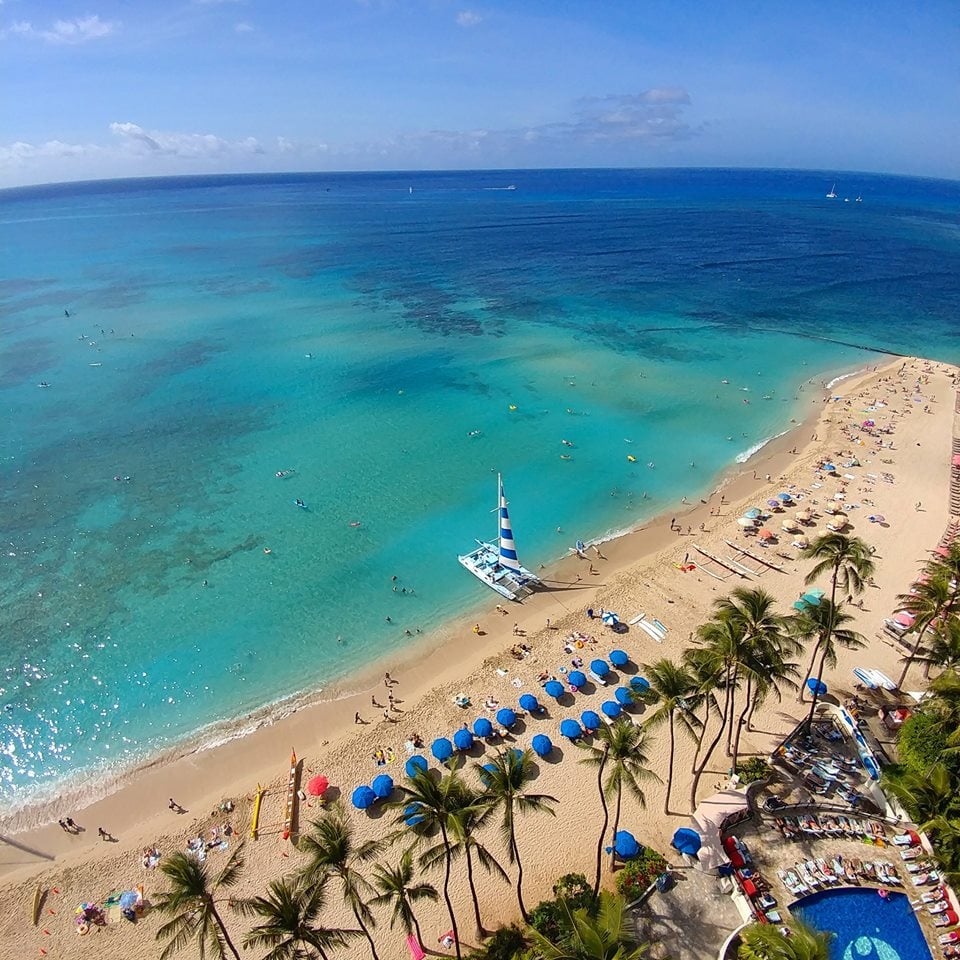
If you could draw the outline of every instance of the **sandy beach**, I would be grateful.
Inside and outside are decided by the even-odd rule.
[[[407,659],[377,666],[354,680],[351,689],[229,742],[141,770],[121,789],[82,810],[54,808],[53,818],[70,815],[86,829],[71,836],[54,824],[26,831],[7,823],[0,851],[0,872],[7,908],[0,923],[0,956],[158,956],[162,946],[153,940],[160,918],[149,912],[137,925],[115,921],[85,939],[74,934],[73,912],[77,904],[143,883],[147,897],[163,888],[163,877],[140,864],[145,846],[167,854],[227,819],[235,831],[230,843],[248,835],[251,799],[258,783],[266,787],[258,839],[246,841],[244,877],[235,895],[259,894],[269,880],[297,869],[299,854],[281,835],[288,759],[292,747],[303,761],[303,782],[322,772],[347,803],[354,787],[384,771],[401,780],[407,735],[415,730],[429,743],[484,714],[485,699],[516,707],[518,695],[533,691],[549,706],[545,714],[521,719],[508,742],[526,748],[536,732],[548,733],[558,749],[540,768],[537,790],[559,798],[556,817],[521,820],[518,841],[525,856],[525,900],[534,905],[561,873],[589,871],[600,812],[590,770],[579,765],[580,751],[559,737],[559,722],[608,699],[599,689],[554,703],[542,695],[537,677],[571,665],[563,643],[574,630],[594,637],[597,657],[622,647],[638,667],[662,657],[678,658],[715,600],[738,585],[761,586],[777,598],[785,614],[799,594],[808,568],[779,527],[789,512],[770,520],[780,541],[765,550],[744,537],[736,519],[785,490],[818,515],[806,534],[811,539],[825,530],[823,506],[842,490],[851,532],[876,548],[877,573],[853,625],[869,640],[868,650],[841,651],[839,663],[824,679],[839,697],[853,691],[852,668],[863,665],[899,676],[898,652],[882,632],[882,622],[948,524],[951,439],[954,433],[956,367],[934,362],[897,358],[837,383],[826,398],[818,385],[810,385],[809,416],[726,477],[715,493],[628,534],[542,572],[549,589],[499,613],[496,594],[411,650]],[[668,856],[672,831],[687,824],[691,743],[679,737],[671,815],[663,815],[663,784],[649,785],[646,810],[625,799],[623,826]],[[744,735],[744,753],[766,754],[806,712],[793,694],[758,710],[754,732]],[[642,613],[668,628],[662,643],[635,626],[616,636],[585,615],[588,607],[616,610],[625,622]],[[517,906],[510,886],[485,877],[481,903],[489,926],[514,918]],[[384,960],[408,956],[402,934],[388,929],[388,913],[378,911],[377,944]],[[451,883],[465,944],[473,942],[467,886],[459,872]],[[361,836],[383,835],[394,815],[378,810],[372,815],[350,810]],[[428,949],[447,927],[441,905],[424,906],[420,917]],[[653,769],[666,774],[666,730],[651,735]],[[702,796],[727,775],[720,750],[699,787]],[[29,924],[36,886],[50,889],[38,927]],[[855,459],[861,463],[831,478],[816,469],[823,462]],[[705,558],[738,558],[753,574],[744,576]],[[531,652],[520,662],[509,655],[517,631]],[[729,541],[784,568],[778,571],[735,552]],[[348,925],[345,908],[332,902],[326,915],[333,924]],[[319,809],[310,799],[299,808],[302,830]],[[388,714],[383,671],[389,669],[396,709]],[[379,768],[372,757],[377,749],[392,750],[395,761]],[[505,852],[492,828],[489,845],[506,866]],[[212,813],[226,797],[237,803],[232,814]],[[462,692],[473,700],[463,711],[452,702]],[[172,797],[188,811],[179,815],[167,808]],[[906,686],[913,690],[921,683],[919,668]],[[877,424],[869,434],[859,428],[868,417]],[[117,842],[98,840],[101,825]],[[225,855],[215,850],[208,860],[214,867]],[[245,921],[233,916],[235,931],[242,933]],[[884,523],[869,523],[870,514],[884,516]],[[698,566],[683,573],[684,560]]]

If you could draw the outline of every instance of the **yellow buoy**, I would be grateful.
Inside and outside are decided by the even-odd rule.
[[[518,409],[516,405],[511,404],[510,406],[509,404],[509,410],[511,411],[515,411]]]

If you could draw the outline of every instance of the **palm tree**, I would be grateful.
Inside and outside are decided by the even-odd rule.
[[[784,924],[752,924],[743,929],[740,934],[741,944],[737,953],[738,960],[828,960],[830,954],[829,946],[834,934],[815,930],[798,919],[790,919]],[[786,936],[781,930],[785,926],[790,932]]]
[[[474,874],[474,858],[489,873],[494,874],[509,883],[509,878],[505,870],[478,838],[478,833],[494,813],[494,809],[484,796],[461,782],[461,791],[458,808],[452,812],[450,820],[450,852],[453,861],[463,856],[466,864],[468,885],[473,903],[477,937],[482,938],[488,935],[482,921]],[[420,863],[423,868],[432,867],[445,856],[444,844],[438,844],[421,855]]]
[[[703,703],[704,711],[690,772],[694,774],[711,714],[719,717],[721,709],[716,692],[723,684],[724,671],[722,663],[717,661],[711,650],[700,647],[691,647],[684,650],[682,656],[683,662],[695,681],[696,697]]]
[[[329,948],[346,946],[347,939],[363,935],[359,929],[326,928],[316,922],[326,903],[326,877],[310,885],[284,878],[269,883],[267,895],[235,902],[236,909],[242,914],[259,916],[264,920],[244,936],[244,947],[271,948],[262,960],[308,960],[315,957],[327,960]]]
[[[628,719],[621,716],[610,724],[599,729],[595,737],[595,745],[583,746],[589,753],[580,762],[593,765],[610,764],[609,771],[603,791],[607,799],[616,796],[612,833],[614,840],[619,827],[624,786],[641,807],[645,807],[646,800],[641,784],[646,781],[661,780],[647,766],[649,761],[646,752],[646,733],[642,727],[636,726]]]
[[[476,766],[485,791],[485,796],[493,808],[502,812],[501,833],[508,845],[510,863],[518,866],[516,889],[519,908],[524,921],[529,920],[522,896],[523,867],[516,839],[515,824],[517,814],[536,813],[555,814],[550,804],[558,803],[557,799],[549,795],[529,793],[527,789],[536,774],[532,749],[521,750],[500,750],[489,763]]]
[[[398,920],[407,935],[415,931],[417,939],[422,945],[423,939],[414,910],[414,904],[421,901],[428,901],[436,902],[439,898],[437,891],[430,883],[414,882],[414,875],[411,850],[405,850],[401,856],[399,863],[392,867],[378,864],[373,867],[373,883],[380,894],[371,900],[371,904],[394,904],[390,922],[391,930]]]
[[[424,832],[436,827],[441,834],[445,870],[442,891],[453,931],[456,953],[458,960],[462,957],[458,925],[449,892],[449,884],[452,864],[451,821],[456,812],[463,809],[463,785],[455,769],[435,780],[425,771],[417,769],[413,777],[408,777],[406,783],[398,787],[403,797],[390,805],[401,809],[395,822],[402,827],[413,831],[417,841],[421,840]],[[416,826],[408,823],[408,812],[415,808],[417,821]]]
[[[960,667],[960,617],[953,615],[934,628],[925,648],[915,655],[915,660],[925,663],[925,673],[929,675],[929,667],[935,666],[947,669],[955,669]]]
[[[215,960],[223,960],[228,950],[238,960],[239,956],[218,910],[216,896],[219,890],[229,888],[237,883],[243,864],[242,843],[232,853],[220,871],[212,878],[208,873],[206,865],[184,852],[176,852],[160,864],[160,869],[170,882],[171,889],[158,895],[155,905],[161,913],[171,914],[172,918],[157,931],[156,940],[169,940],[161,954],[161,960],[166,960],[194,940],[199,960],[204,960],[208,948]]]
[[[310,859],[301,872],[301,877],[307,885],[322,883],[329,875],[340,879],[344,902],[348,904],[368,944],[373,960],[380,960],[369,928],[375,927],[375,921],[364,896],[373,890],[360,871],[360,865],[371,861],[381,852],[381,841],[369,840],[357,844],[353,829],[341,803],[336,803],[325,809],[321,819],[312,822],[312,830],[300,838],[298,849]]]
[[[697,681],[685,665],[675,663],[665,657],[652,664],[644,664],[643,669],[658,707],[644,722],[643,726],[649,730],[668,722],[670,743],[668,765],[668,774],[664,804],[664,814],[670,814],[669,805],[674,769],[675,743],[675,720],[678,715],[682,728],[691,738],[696,739],[696,729],[703,726],[694,712],[702,697],[697,691]]]
[[[554,942],[531,927],[527,932],[534,948],[532,954],[543,960],[641,960],[648,947],[637,943],[633,937],[627,916],[624,898],[604,891],[599,897],[599,907],[595,914],[586,909],[571,910],[566,900],[561,898],[560,903],[565,915],[561,925],[564,931],[558,942]]]
[[[928,689],[929,697],[925,699],[921,705],[921,711],[935,720],[934,731],[939,731],[949,752],[956,752],[955,748],[960,744],[960,673],[957,668],[950,668],[942,673],[932,681]]]
[[[800,692],[802,699],[803,689],[811,675],[814,661],[819,653],[819,659],[808,722],[812,720],[819,699],[823,673],[826,665],[833,669],[837,662],[837,646],[849,649],[859,649],[866,646],[866,640],[861,634],[845,626],[853,621],[853,617],[845,612],[843,603],[836,603],[824,597],[818,605],[806,608],[792,619],[792,628],[798,636],[804,639],[817,638],[813,648],[813,658]]]
[[[884,767],[881,777],[882,788],[897,798],[916,823],[921,824],[932,820],[939,816],[956,817],[960,812],[960,803],[957,796],[956,785],[947,767],[938,762],[931,765],[924,775],[902,767]]]
[[[916,618],[908,632],[916,635],[916,642],[905,659],[905,664],[897,684],[901,689],[912,664],[920,652],[925,634],[934,624],[942,624],[953,617],[960,606],[960,557],[960,547],[955,543],[950,546],[951,557],[956,556],[956,561],[942,560],[932,561],[926,565],[924,577],[913,585],[911,592],[897,597],[897,610],[910,613]]]

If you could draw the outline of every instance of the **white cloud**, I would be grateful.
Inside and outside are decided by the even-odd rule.
[[[107,37],[117,32],[121,24],[116,21],[103,21],[97,14],[68,20],[58,19],[47,29],[36,28],[30,21],[16,21],[9,27],[7,33],[17,35],[37,38],[50,43],[68,45],[76,45]]]
[[[142,155],[160,155],[188,159],[221,158],[239,155],[264,154],[264,149],[256,138],[250,137],[232,141],[212,134],[148,131],[137,124],[129,122],[115,122],[110,124],[110,131],[120,138],[120,143]]]
[[[248,22],[243,21],[235,24],[234,28],[235,32],[240,33],[246,33],[255,31],[253,25]]]
[[[479,14],[469,9],[459,12],[456,18],[456,23],[460,26],[466,28],[474,27],[483,21],[483,17]]]

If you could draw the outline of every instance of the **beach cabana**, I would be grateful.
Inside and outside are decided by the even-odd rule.
[[[630,679],[629,684],[630,688],[635,694],[642,695],[649,691],[650,685],[648,681],[643,677],[639,676],[635,676]]]
[[[372,781],[371,788],[377,799],[386,799],[393,793],[394,787],[394,781],[388,774],[380,774]]]
[[[413,778],[418,770],[425,773],[428,769],[428,761],[421,755],[414,755],[407,759],[405,763],[405,772],[408,777]]]
[[[484,738],[490,737],[493,733],[493,726],[490,720],[484,716],[476,719],[473,725],[473,732],[477,737]]]
[[[473,735],[469,729],[461,728],[456,731],[453,736],[453,743],[457,750],[464,751],[470,750],[474,744]]]
[[[532,748],[537,755],[542,758],[546,757],[552,752],[553,748],[552,742],[549,737],[544,734],[537,734],[532,741]]]
[[[521,709],[526,711],[529,713],[534,713],[540,711],[540,706],[535,696],[529,693],[525,693],[519,697],[519,705]]]
[[[440,762],[447,761],[453,754],[454,750],[452,742],[445,738],[438,738],[431,744],[431,752],[436,759]]]
[[[630,689],[626,687],[618,687],[614,692],[614,696],[616,700],[620,705],[625,707],[634,703],[634,696]]]
[[[516,722],[516,714],[511,708],[500,708],[496,714],[496,720],[499,725],[508,729],[512,727]]]
[[[590,670],[599,677],[605,677],[610,671],[610,667],[605,660],[595,659],[590,663]]]
[[[613,649],[609,655],[609,661],[614,667],[621,668],[625,666],[629,661],[629,657],[627,653],[620,649]]]
[[[592,732],[600,728],[602,722],[598,714],[591,710],[586,710],[581,715],[581,722],[585,730]]]
[[[806,682],[806,686],[812,693],[816,693],[817,696],[821,696],[827,692],[827,685],[821,680],[814,677],[809,677]]]
[[[365,810],[370,808],[375,802],[377,798],[373,790],[368,785],[362,785],[355,788],[352,794],[351,800],[354,807],[360,810]]]
[[[570,718],[562,720],[560,727],[560,734],[572,741],[582,736],[582,731],[580,726],[577,721]]]
[[[678,829],[675,833],[671,842],[671,846],[679,852],[692,857],[696,856],[702,845],[702,839],[697,832],[689,828],[684,827]]]
[[[620,704],[615,701],[605,701],[601,706],[601,710],[605,715],[611,719],[617,718],[621,713],[622,709]]]
[[[565,691],[563,684],[555,680],[549,680],[544,686],[544,692],[549,696],[557,698],[561,697]]]
[[[310,779],[307,785],[307,793],[311,796],[320,797],[325,793],[329,786],[329,781],[327,777],[322,775],[317,775]]]

